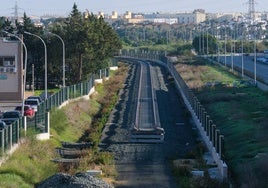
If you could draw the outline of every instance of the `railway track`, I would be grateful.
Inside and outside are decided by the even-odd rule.
[[[134,142],[157,143],[161,142],[160,143],[164,141],[164,130],[165,129],[161,128],[157,103],[153,81],[151,67],[149,62],[145,61],[138,61],[139,65],[139,82],[137,98],[135,113],[135,121],[131,128],[131,141]]]

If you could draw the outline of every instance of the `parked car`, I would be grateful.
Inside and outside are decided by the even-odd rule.
[[[257,61],[262,63],[266,63],[268,60],[268,59],[267,59],[263,57],[259,57],[258,59],[257,57]]]
[[[3,113],[2,118],[1,120],[5,122],[7,124],[5,125],[9,125],[16,121],[20,118],[21,118],[21,113],[19,111],[13,110],[11,111],[7,111]]]
[[[36,113],[39,105],[40,104],[38,99],[26,99],[24,102],[25,105],[29,105],[33,108]]]
[[[33,108],[29,105],[24,105],[24,116],[31,117],[33,117],[35,114],[35,112]],[[22,106],[18,106],[14,109],[20,112],[21,114],[22,112]]]
[[[39,103],[41,103],[43,101],[41,97],[39,96],[30,96],[26,99],[38,99]]]
[[[4,121],[0,120],[0,129],[4,129],[6,127],[6,123]]]

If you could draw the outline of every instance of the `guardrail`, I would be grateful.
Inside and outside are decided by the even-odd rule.
[[[122,50],[121,56],[126,57],[140,58],[144,59],[153,60],[158,63],[165,66],[173,77],[175,81],[177,89],[179,90],[186,106],[191,114],[194,121],[204,141],[219,169],[223,179],[227,178],[227,173],[228,169],[227,165],[224,161],[224,157],[223,153],[224,149],[224,135],[220,133],[220,131],[214,123],[208,114],[205,109],[192,92],[188,87],[173,65],[168,59],[165,55],[165,53],[158,52],[144,51],[131,50],[127,51]]]

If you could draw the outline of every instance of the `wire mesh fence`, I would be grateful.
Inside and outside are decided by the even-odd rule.
[[[55,108],[59,107],[61,105],[65,102],[71,99],[77,98],[83,96],[88,95],[90,91],[94,86],[94,80],[99,78],[108,77],[110,68],[106,68],[99,71],[99,73],[90,75],[88,79],[80,83],[68,86],[62,88],[57,92],[53,94],[49,94],[47,98],[41,102],[36,111],[34,117],[28,117],[24,116],[19,119],[11,124],[1,129],[0,130],[0,149],[1,147],[0,156],[4,155],[8,150],[12,149],[13,145],[17,143],[21,137],[21,132],[26,131],[30,128],[34,129],[38,133],[46,133],[48,130],[49,119],[48,118],[48,112]]]

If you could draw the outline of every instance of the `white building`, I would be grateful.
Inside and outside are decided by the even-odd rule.
[[[111,17],[111,19],[118,19],[118,13],[115,11],[113,11]]]
[[[170,25],[174,24],[177,24],[178,23],[178,19],[176,18],[155,18],[154,20],[153,18],[153,23],[165,23]]]
[[[126,19],[131,19],[132,17],[132,13],[129,11],[128,11],[124,14],[123,18]]]
[[[206,14],[204,13],[198,12],[195,12],[191,13],[182,13],[178,14],[178,24],[197,24],[205,21],[206,19]]]
[[[176,24],[197,24],[205,21],[206,20],[206,16],[205,12],[193,11],[195,12],[183,13],[164,13],[146,14],[144,15],[145,19],[146,20],[151,21],[155,23],[159,23]]]

